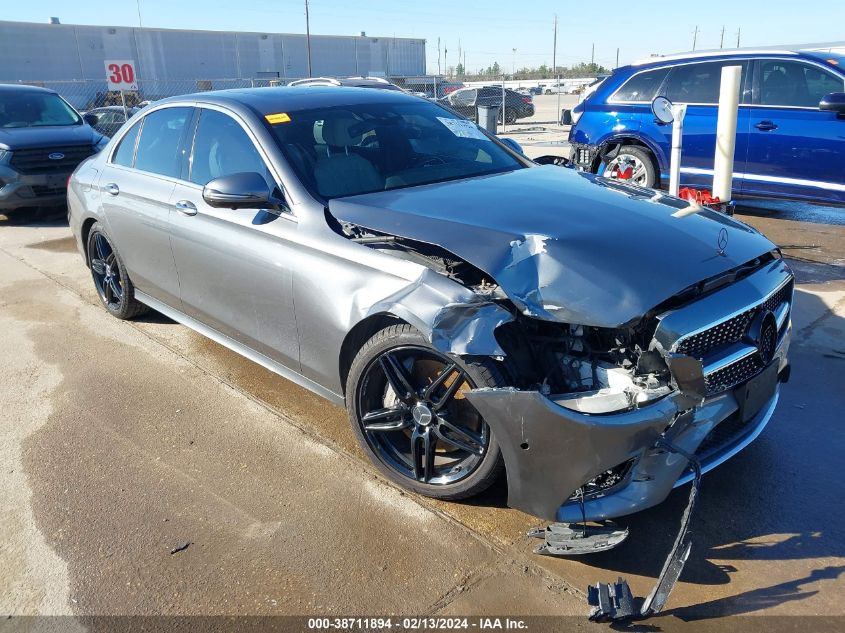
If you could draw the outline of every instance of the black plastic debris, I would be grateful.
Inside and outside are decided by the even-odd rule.
[[[588,603],[594,607],[589,619],[596,621],[609,621],[630,619],[639,614],[639,608],[627,582],[620,576],[615,583],[598,583],[594,586],[588,587]],[[600,613],[601,618],[597,617]]]
[[[679,531],[655,585],[648,597],[643,600],[633,598],[627,582],[621,577],[614,583],[599,583],[588,588],[588,603],[593,607],[589,616],[590,621],[603,622],[643,619],[660,612],[665,605],[672,590],[680,576],[691,550],[689,526],[699,492],[701,475],[700,463],[695,456],[675,446],[664,437],[657,442],[665,449],[681,455],[687,459],[693,467],[695,476],[693,481],[687,506],[683,514]]]
[[[190,542],[185,542],[183,543],[178,545],[172,549],[171,549],[169,554],[174,555],[187,549],[191,544]]]

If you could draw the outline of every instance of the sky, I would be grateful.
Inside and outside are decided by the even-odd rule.
[[[594,61],[612,69],[615,65],[618,48],[620,66],[651,55],[692,50],[695,37],[697,49],[719,48],[723,26],[725,47],[736,46],[737,31],[741,30],[741,46],[764,46],[845,40],[845,0],[820,4],[787,0],[707,0],[698,3],[612,0],[599,3],[543,0],[516,2],[512,0],[422,0],[414,3],[385,0],[309,0],[311,30],[313,34],[386,36],[426,38],[427,73],[438,72],[438,37],[441,43],[441,69],[457,64],[459,46],[471,72],[498,62],[504,71],[552,63],[554,18],[558,15],[557,60],[559,66],[591,61],[595,46]],[[61,0],[0,0],[0,20],[46,22],[54,15],[66,24],[137,26],[140,21],[146,27],[305,33],[304,1],[295,0]],[[678,8],[659,15],[659,6]]]

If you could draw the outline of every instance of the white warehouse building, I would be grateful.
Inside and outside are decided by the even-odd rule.
[[[135,60],[139,89],[148,99],[199,90],[283,83],[308,76],[307,46],[305,34],[208,31],[172,29],[94,26],[0,21],[0,83],[21,82],[40,84],[56,89],[81,106],[80,100],[106,89],[104,61],[108,59]],[[423,75],[425,71],[425,39],[365,36],[311,35],[311,76],[360,76],[402,77]],[[77,92],[91,93],[78,97]]]

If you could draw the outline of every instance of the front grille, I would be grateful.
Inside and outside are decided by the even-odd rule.
[[[785,305],[789,308],[793,290],[793,281],[791,280],[757,304],[700,332],[681,338],[674,348],[677,353],[691,356],[702,361],[704,365],[722,355],[749,345],[743,340],[750,325],[760,312],[769,311],[775,313]],[[717,394],[737,386],[752,378],[762,370],[765,366],[757,352],[744,356],[726,366],[704,375],[708,396]],[[777,338],[779,342],[788,324],[788,313],[781,323]]]
[[[740,341],[745,333],[757,309],[750,309],[732,318],[718,324],[713,327],[685,339],[676,347],[679,353],[695,357],[700,360],[722,346]]]
[[[705,382],[708,394],[714,394],[719,393],[745,382],[759,373],[763,369],[763,365],[758,354],[754,354],[744,358],[739,361],[719,370],[705,376]]]
[[[21,173],[26,174],[40,174],[69,173],[81,162],[95,152],[92,145],[75,145],[32,149],[16,150],[12,151],[11,166]],[[49,155],[58,153],[64,155],[60,160],[50,159]]]
[[[34,194],[39,197],[57,195],[62,194],[66,192],[66,188],[62,186],[62,187],[34,186],[30,186]]]

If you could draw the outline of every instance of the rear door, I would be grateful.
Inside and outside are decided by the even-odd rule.
[[[223,209],[211,207],[204,202],[202,195],[204,184],[215,178],[241,172],[257,172],[263,176],[271,188],[278,186],[265,158],[241,121],[228,112],[206,107],[200,109],[189,162],[183,179],[177,183],[171,197],[172,215],[171,236],[174,256],[180,280],[182,305],[185,313],[223,334],[285,365],[299,371],[299,350],[292,291],[292,268],[290,264],[296,256],[296,219],[289,213],[255,209]]]
[[[736,142],[734,158],[734,191],[739,191],[743,184],[739,177],[745,170],[748,146],[750,85],[746,91],[750,64],[748,60],[720,60],[720,61],[688,63],[673,67],[662,92],[671,102],[688,105],[683,125],[683,138],[681,166],[681,184],[710,188],[712,184],[719,96],[722,68],[726,66],[742,66],[740,105],[738,113]],[[665,143],[671,148],[671,125],[662,126]]]
[[[800,60],[764,59],[756,61],[754,101],[752,112],[745,192],[758,195],[771,195],[806,198],[831,202],[845,202],[845,121],[832,112],[818,110],[819,101],[828,93],[843,91],[843,78],[820,65]]]
[[[136,288],[172,306],[179,306],[179,284],[170,244],[169,227],[171,211],[170,199],[181,169],[186,133],[194,108],[184,106],[157,109],[134,124],[120,141],[101,174],[98,183],[108,228]]]

